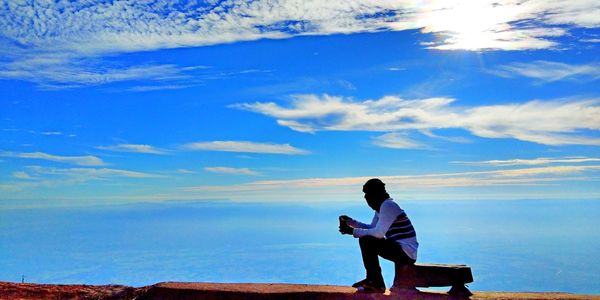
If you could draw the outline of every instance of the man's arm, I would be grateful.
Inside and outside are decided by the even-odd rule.
[[[343,215],[339,217],[340,224],[339,229],[340,233],[352,235],[355,228],[371,228],[376,224],[378,219],[377,214],[375,214],[372,221],[370,225],[357,221],[346,215]]]
[[[371,224],[366,224],[361,222],[357,220],[351,219],[347,221],[347,224],[352,227],[355,228],[359,228],[366,229],[374,227],[378,220],[377,214],[375,214],[372,220]]]
[[[353,236],[357,238],[363,237],[368,235],[373,236],[377,238],[384,238],[386,233],[396,218],[401,212],[401,210],[394,202],[390,201],[385,201],[380,208],[380,212],[377,220],[373,220],[377,222],[372,227],[368,228],[355,228],[353,231]]]

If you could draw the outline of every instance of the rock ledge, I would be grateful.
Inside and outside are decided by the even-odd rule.
[[[261,284],[239,283],[203,283],[181,282],[164,282],[138,288],[120,285],[61,285],[0,282],[0,299],[91,299],[122,300],[184,299],[188,300],[197,299],[209,300],[214,299],[243,299],[254,300],[289,299],[330,299],[335,300],[354,299],[358,300],[367,299],[375,300],[382,299],[433,299],[438,300],[462,299],[450,296],[443,292],[423,290],[417,293],[399,294],[390,294],[389,291],[382,295],[362,294],[356,294],[354,288],[344,286],[293,284]],[[474,295],[466,299],[543,300],[556,300],[560,299],[573,300],[593,299],[600,300],[600,296],[563,293],[513,292],[474,292]]]

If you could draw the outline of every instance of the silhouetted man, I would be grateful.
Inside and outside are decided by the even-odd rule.
[[[367,181],[363,187],[364,197],[367,203],[375,212],[373,219],[370,224],[365,224],[344,215],[340,217],[340,225],[339,229],[342,234],[351,234],[358,239],[366,272],[366,278],[353,284],[360,292],[370,292],[381,293],[385,292],[385,284],[381,272],[378,255],[395,263],[397,272],[404,266],[414,265],[417,257],[418,244],[415,231],[407,215],[389,195],[385,189],[385,184],[376,177]]]

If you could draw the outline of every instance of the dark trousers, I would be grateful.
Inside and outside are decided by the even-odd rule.
[[[379,239],[372,236],[359,237],[359,241],[363,262],[367,274],[367,278],[381,284],[384,283],[379,262],[379,256],[380,256],[395,263],[396,277],[399,276],[398,271],[414,265],[415,261],[406,254],[399,244],[393,241],[385,239]],[[395,277],[395,282],[398,280]]]

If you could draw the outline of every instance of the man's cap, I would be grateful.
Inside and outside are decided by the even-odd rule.
[[[385,185],[380,179],[376,178],[372,178],[367,181],[363,186],[363,192],[367,193],[368,192],[385,192]]]

